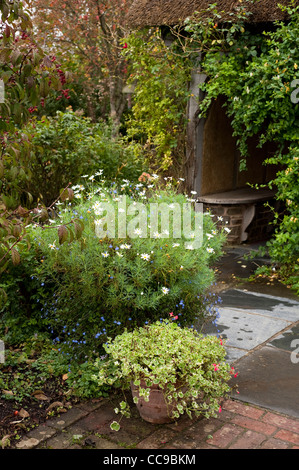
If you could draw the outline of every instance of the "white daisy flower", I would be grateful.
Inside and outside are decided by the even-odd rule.
[[[150,255],[145,253],[143,253],[140,255],[143,260],[149,261],[150,259]]]
[[[56,248],[55,242],[56,243],[54,240],[53,244],[49,244],[49,246],[48,244],[49,248],[54,249]]]
[[[208,253],[214,253],[215,252],[213,248],[208,247],[207,250]]]
[[[141,236],[142,234],[142,232],[140,228],[138,228],[134,230],[134,234]]]
[[[109,253],[105,252],[101,254],[103,255],[102,256],[106,258],[109,256]]]
[[[104,211],[104,209],[99,207],[95,208],[94,211],[95,215],[102,215]]]
[[[165,295],[169,293],[169,289],[165,287],[162,287],[162,291],[164,295]]]
[[[178,243],[173,243],[172,247],[173,245],[173,247],[177,247],[181,245]]]

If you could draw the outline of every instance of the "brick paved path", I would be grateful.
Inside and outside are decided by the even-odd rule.
[[[104,449],[219,449],[299,449],[299,419],[294,418],[251,405],[245,404],[239,401],[229,399],[224,402],[218,418],[190,420],[187,416],[183,416],[176,424],[158,425],[152,425],[142,420],[136,411],[130,419],[123,418],[121,422],[121,429],[117,432],[111,431],[109,425],[116,418],[113,410],[117,403],[104,399],[103,401],[87,403],[75,406],[67,412],[53,419],[49,419],[46,423],[33,430],[15,446],[19,449],[43,448],[48,449],[85,449],[89,448]]]

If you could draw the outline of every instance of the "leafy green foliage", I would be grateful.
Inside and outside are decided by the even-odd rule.
[[[128,137],[133,139],[143,145],[148,163],[152,169],[166,171],[171,167],[173,175],[180,168],[184,157],[184,130],[186,126],[186,108],[188,96],[187,84],[191,74],[191,64],[186,63],[180,54],[176,54],[176,50],[166,46],[158,30],[154,30],[145,38],[144,32],[138,32],[131,34],[127,40],[128,48],[124,51],[131,65],[129,83],[136,85],[134,90],[132,112],[126,123]]]
[[[298,183],[299,165],[299,147],[290,147],[290,153],[281,157],[281,162],[285,164],[285,169],[277,173],[275,181],[278,189],[277,198],[286,202],[286,210],[282,217],[277,214],[276,219],[278,226],[276,230],[275,236],[268,245],[269,252],[273,262],[278,264],[278,269],[282,280],[293,287],[299,294],[299,187]]]
[[[1,398],[11,400],[22,403],[26,399],[31,399],[35,391],[42,390],[49,379],[58,386],[63,372],[68,365],[62,363],[62,357],[58,358],[48,353],[49,349],[49,344],[45,345],[45,338],[39,337],[27,342],[22,348],[16,351],[10,350],[6,351],[5,363],[0,365],[0,388],[2,392]],[[45,354],[42,358],[36,354],[41,352],[41,350],[38,351],[33,348],[41,340],[44,344],[42,349]]]
[[[80,181],[81,175],[95,173],[100,168],[104,171],[107,179],[124,178],[136,179],[142,173],[143,167],[142,163],[130,148],[126,146],[121,137],[112,136],[112,126],[103,122],[95,124],[86,118],[68,108],[65,113],[58,112],[55,117],[44,117],[40,120],[30,122],[25,129],[28,134],[33,135],[30,147],[30,159],[27,165],[27,170],[31,177],[23,183],[23,191],[32,195],[34,201],[41,200],[47,207],[54,202],[60,192],[70,181],[74,185]]]
[[[54,388],[62,394],[66,393],[69,398],[79,397],[83,399],[105,396],[107,396],[110,389],[109,386],[98,387],[93,378],[94,374],[98,371],[98,367],[93,362],[73,363],[71,367],[69,361],[63,354],[59,354],[57,350],[49,339],[44,335],[36,334],[32,337],[28,336],[25,342],[17,349],[7,349],[5,356],[5,363],[0,364],[0,388],[2,392],[1,398],[7,400],[13,401],[18,404],[34,400],[35,393],[47,393],[48,389],[53,390]]]

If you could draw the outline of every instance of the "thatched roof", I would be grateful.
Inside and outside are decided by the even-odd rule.
[[[199,12],[206,10],[209,5],[216,2],[216,0],[135,0],[131,8],[127,17],[127,24],[131,27],[160,26],[164,25],[173,26],[178,24],[196,11]],[[288,16],[278,6],[278,4],[289,4],[290,0],[256,0],[255,4],[251,5],[250,10],[252,14],[250,17],[250,23],[271,22],[278,20],[285,20]],[[240,0],[221,0],[217,1],[218,11],[226,13],[234,12],[236,6],[240,6]],[[294,4],[299,5],[299,0],[296,0]]]

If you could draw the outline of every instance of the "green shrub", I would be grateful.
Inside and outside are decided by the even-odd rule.
[[[181,173],[185,152],[186,110],[189,94],[186,84],[190,80],[193,63],[181,54],[181,50],[166,45],[158,29],[152,29],[145,39],[145,32],[135,32],[128,37],[128,49],[124,51],[130,65],[130,80],[135,86],[132,109],[126,121],[126,130],[128,137],[142,145],[144,154],[150,167],[166,173],[170,168],[173,175]]]
[[[13,345],[17,345],[26,341],[36,333],[43,333],[48,337],[47,321],[42,314],[41,298],[50,296],[50,285],[47,286],[47,292],[45,292],[43,284],[39,281],[33,275],[38,269],[40,263],[36,250],[33,246],[30,250],[24,250],[22,254],[22,262],[16,266],[11,261],[5,270],[1,275],[0,284],[0,289],[2,293],[0,301],[0,336],[8,344]]]
[[[26,183],[22,183],[21,187],[32,195],[35,201],[41,199],[48,206],[58,197],[62,189],[70,182],[77,184],[82,174],[86,173],[90,175],[100,168],[105,171],[106,179],[125,178],[135,179],[142,173],[143,167],[141,161],[135,153],[133,147],[126,145],[120,136],[113,136],[111,126],[103,122],[94,124],[88,119],[69,109],[64,113],[58,111],[56,117],[44,117],[40,120],[31,122],[25,130],[32,135],[31,146],[31,155],[26,170],[30,177]]]
[[[207,292],[215,276],[210,266],[219,255],[225,237],[223,232],[217,232],[209,214],[203,214],[203,243],[200,248],[190,249],[193,243],[183,226],[181,239],[174,232],[173,214],[170,209],[169,235],[147,237],[99,238],[97,230],[101,204],[108,202],[115,212],[117,230],[121,220],[118,212],[120,195],[114,185],[109,190],[98,186],[91,192],[81,193],[79,187],[74,189],[80,203],[60,206],[59,220],[48,228],[36,226],[28,228],[31,239],[33,261],[30,268],[24,268],[22,282],[28,296],[26,304],[32,308],[31,316],[21,311],[11,320],[11,307],[13,299],[13,289],[11,289],[9,306],[1,321],[20,324],[25,331],[25,325],[48,332],[58,347],[69,353],[71,358],[102,352],[102,344],[110,337],[114,337],[125,329],[131,330],[136,327],[169,316],[178,317],[179,324],[199,327],[208,319],[213,319],[216,313],[214,297]],[[134,186],[124,181],[121,191],[126,191],[132,196],[127,196],[127,214],[141,203],[139,215],[133,214],[127,216],[127,229],[134,227],[145,209],[145,225],[150,218],[150,204],[175,204],[180,208],[189,201],[183,194],[177,194],[170,190],[159,191],[155,194],[151,193],[153,184],[139,184]],[[84,222],[84,230],[80,238],[69,243],[69,239],[60,244],[55,225],[66,225],[75,217]],[[196,216],[192,208],[191,217]],[[163,229],[160,220],[159,231]]]
[[[299,147],[292,147],[289,154],[282,157],[282,161],[286,168],[277,173],[275,181],[277,185],[277,199],[286,202],[286,209],[282,219],[280,214],[276,214],[276,221],[278,224],[273,238],[268,244],[269,253],[273,262],[277,264],[276,268],[282,280],[291,285],[299,295],[299,187],[298,183],[299,163]]]

